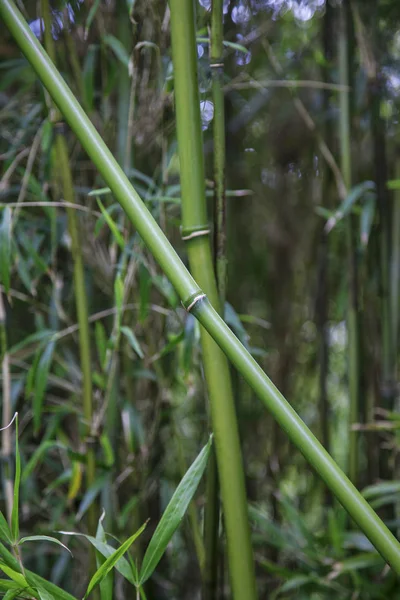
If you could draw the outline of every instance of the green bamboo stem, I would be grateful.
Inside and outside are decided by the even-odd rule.
[[[209,228],[205,198],[205,183],[199,94],[198,89],[194,7],[192,2],[185,0],[170,0],[172,53],[173,57],[177,131],[180,165],[180,174],[182,194],[182,235],[186,242],[191,271],[217,311],[221,313],[221,306],[213,268],[213,261],[208,233]],[[232,598],[250,600],[257,597],[253,557],[250,537],[243,465],[238,428],[228,362],[224,355],[209,335],[202,329],[201,336],[204,369],[208,392],[212,426],[215,438],[215,448],[225,525]]]
[[[78,230],[78,226],[75,209],[67,208],[68,231],[71,239],[71,251],[73,259],[73,274],[77,319],[79,327],[80,366],[81,366],[83,388],[82,392],[83,414],[85,421],[85,437],[90,435],[93,411],[92,402],[92,384],[90,340],[83,260]],[[64,201],[73,204],[75,200],[75,195],[67,144],[63,131],[63,122],[55,123],[55,131],[53,167],[56,179],[60,181]],[[44,24],[44,37],[47,50],[54,63],[56,62],[56,54],[51,31],[51,22],[50,9],[48,0],[42,0],[42,13]],[[86,485],[89,489],[95,483],[95,456],[92,448],[88,448],[86,455]],[[97,522],[96,508],[93,503],[88,509],[88,527],[91,534],[95,534]],[[53,118],[57,121],[60,115],[56,114]]]
[[[398,349],[399,327],[399,308],[400,286],[400,191],[396,190],[394,197],[392,227],[392,246],[391,269],[391,279],[390,294],[391,298],[392,340],[392,360],[394,375],[394,381],[397,381],[397,359]],[[400,157],[396,157],[395,174],[396,179],[400,179]]]
[[[357,484],[359,472],[358,441],[357,432],[352,430],[352,424],[359,422],[360,398],[360,358],[359,354],[360,342],[359,312],[358,301],[358,277],[356,259],[356,247],[353,215],[349,215],[346,223],[347,255],[349,274],[349,295],[347,320],[348,338],[348,364],[349,398],[350,407],[349,412],[349,458],[348,471],[350,479]],[[345,185],[348,191],[352,184],[350,110],[350,92],[340,92],[340,137],[341,171]],[[339,63],[340,86],[349,86],[349,59],[348,36],[348,8],[345,4],[340,6]]]
[[[7,520],[11,525],[11,518],[13,502],[13,489],[14,489],[12,477],[12,430],[6,426],[11,422],[11,383],[10,362],[8,352],[8,344],[6,326],[6,314],[3,299],[3,293],[0,289],[0,359],[2,382],[2,423],[1,456],[3,464],[3,486]]]
[[[0,0],[0,13],[6,25],[56,103],[88,154],[139,233],[181,298],[186,309],[190,310],[221,348],[232,363],[243,376],[293,442],[325,482],[388,564],[400,575],[400,544],[300,418],[207,300],[189,273],[130,183],[107,147],[35,37],[20,12],[11,0]]]
[[[214,247],[217,283],[221,303],[224,307],[226,294],[227,263],[226,250],[226,215],[225,172],[225,115],[223,81],[223,0],[212,0],[211,27],[210,64],[212,71],[212,95],[214,107],[213,127],[214,149],[214,183],[215,187],[214,222]]]
[[[225,115],[223,81],[223,0],[212,0],[211,23],[210,66],[212,70],[212,93],[214,109],[213,125],[214,159],[214,255],[215,272],[221,308],[225,306],[227,277],[226,240],[226,207],[225,180]],[[203,576],[203,600],[216,600],[218,593],[218,575],[219,561],[218,550],[220,505],[219,498],[219,485],[217,463],[214,447],[207,467],[206,503],[204,521],[205,566]]]

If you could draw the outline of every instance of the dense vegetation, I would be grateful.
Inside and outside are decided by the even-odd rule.
[[[18,416],[2,435],[0,545],[0,590],[6,597],[81,598],[88,591],[97,598],[196,598],[377,599],[396,598],[400,592],[397,576],[295,448],[252,390],[181,303],[177,293],[69,127],[27,59],[21,53],[4,22],[0,21],[0,337],[2,426]],[[399,415],[398,390],[400,235],[399,88],[400,8],[394,0],[374,2],[307,0],[202,0],[196,6],[197,72],[191,56],[191,0],[51,1],[16,3],[151,213],[217,310],[394,534],[400,531]],[[98,566],[104,577],[100,586],[87,587]],[[127,560],[115,555],[107,570],[104,559],[120,546]],[[0,0],[1,13],[11,1]]]

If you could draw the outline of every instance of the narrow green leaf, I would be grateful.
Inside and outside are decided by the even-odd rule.
[[[95,334],[96,346],[97,352],[102,369],[104,369],[106,359],[107,347],[107,338],[105,329],[103,325],[100,321],[96,321],[95,326]]]
[[[115,240],[121,249],[123,250],[125,246],[124,238],[120,232],[117,225],[114,221],[101,202],[100,198],[97,198],[97,202],[100,209],[112,233]]]
[[[106,576],[116,564],[118,561],[134,542],[144,530],[147,524],[147,522],[140,527],[138,531],[129,538],[109,557],[106,560],[96,572],[91,579],[84,597],[85,600],[89,595],[95,586],[99,584]]]
[[[109,558],[115,551],[115,548],[95,538],[95,537],[79,533],[63,531],[58,532],[65,535],[78,536],[86,538],[94,547],[97,551],[101,553],[105,558]],[[136,586],[138,585],[138,580],[137,573],[132,573],[131,567],[126,559],[122,555],[118,561],[115,565],[116,570],[128,581],[133,585]]]
[[[7,565],[3,563],[0,563],[0,569],[13,581],[23,588],[24,588],[28,587],[28,583],[24,576],[22,574],[11,568]]]
[[[133,331],[133,330],[126,326],[121,326],[120,330],[127,338],[129,343],[138,356],[142,359],[144,358],[144,355],[140,345]]]
[[[33,421],[35,434],[37,435],[40,429],[44,397],[47,386],[49,373],[53,357],[55,346],[55,342],[52,341],[48,344],[41,357],[38,363],[35,375],[33,406]]]
[[[362,198],[367,191],[374,191],[376,187],[375,183],[372,181],[365,181],[353,187],[346,198],[344,200],[339,208],[332,217],[330,217],[326,224],[325,229],[326,232],[330,232],[334,228],[338,221],[344,218],[352,209],[356,202]]]
[[[0,538],[1,540],[11,544],[12,542],[12,535],[8,524],[6,519],[1,511],[0,512]]]
[[[120,320],[122,309],[123,304],[124,288],[124,284],[120,273],[118,273],[115,279],[114,284],[114,291],[115,301],[117,312],[118,317]]]
[[[113,598],[114,578],[114,574],[112,570],[103,580],[100,584],[100,594],[101,600],[109,600]],[[104,510],[99,519],[96,534],[96,540],[102,543],[106,543],[106,535],[103,527],[102,522],[105,516]],[[105,560],[104,556],[100,552],[96,551],[96,564],[97,568],[104,564]]]
[[[18,585],[17,589],[9,589],[3,597],[3,600],[14,600],[14,599],[19,597],[21,593],[21,589]]]
[[[88,194],[88,196],[96,196],[108,195],[112,193],[110,188],[106,187],[102,188],[96,189],[95,190],[91,190]]]
[[[105,460],[104,462],[105,466],[109,468],[110,467],[114,464],[115,460],[112,444],[111,443],[109,437],[105,431],[101,436],[100,438],[100,442],[104,455]]]
[[[47,329],[45,330],[38,331],[28,336],[21,341],[16,344],[9,349],[9,353],[10,355],[14,354],[25,347],[31,344],[35,344],[37,342],[43,342],[47,340],[57,332]]]
[[[85,27],[85,31],[84,35],[85,39],[87,39],[90,28],[98,9],[100,4],[100,0],[95,0],[89,11],[88,16],[86,20]]]
[[[173,535],[182,520],[191,501],[196,491],[207,464],[212,442],[212,435],[207,443],[182,479],[171,499],[158,525],[148,546],[145,554],[140,572],[139,583],[142,586],[147,579],[152,575]]]
[[[376,566],[383,566],[384,562],[383,558],[376,552],[366,552],[351,557],[336,563],[333,565],[332,572],[330,576],[333,578],[343,574],[351,572]]]
[[[65,446],[59,442],[51,440],[45,440],[38,446],[25,466],[22,472],[22,482],[25,482],[32,473],[37,466],[42,460],[47,451],[53,448],[58,448],[66,450],[66,446]]]
[[[123,44],[114,36],[110,34],[107,34],[102,37],[102,41],[111,49],[121,63],[125,65],[129,69],[129,56]]]
[[[249,339],[250,337],[246,331],[238,315],[232,306],[232,305],[227,302],[226,301],[225,306],[224,314],[225,320],[246,348],[250,347],[249,346]]]
[[[30,536],[24,537],[19,540],[19,544],[22,544],[29,541],[46,541],[57,544],[66,550],[72,555],[72,553],[69,548],[65,545],[59,540],[53,537],[44,535],[34,535]]]
[[[362,495],[368,500],[370,500],[380,496],[389,494],[400,493],[400,481],[384,481],[367,487],[362,491]]]
[[[395,179],[397,180],[388,180],[386,184],[386,185],[389,190],[395,190],[400,189],[400,179]]]
[[[94,74],[96,63],[96,56],[98,47],[95,45],[90,45],[86,53],[83,70],[84,94],[84,103],[88,112],[92,112],[93,108],[94,92]]]
[[[40,598],[40,600],[56,600],[53,595],[44,588],[40,586],[37,586],[36,588]]]
[[[372,192],[366,194],[366,198],[362,210],[360,221],[360,231],[361,243],[365,248],[368,243],[371,230],[374,219],[376,208],[376,194]]]
[[[19,496],[21,473],[21,463],[19,449],[19,442],[18,437],[19,433],[18,424],[18,413],[16,413],[15,420],[15,470],[14,483],[13,502],[11,518],[11,530],[13,541],[17,542],[19,538]]]
[[[76,521],[78,522],[84,515],[97,496],[100,492],[104,485],[106,481],[106,475],[98,478],[95,482],[86,492],[83,497],[79,507],[78,512],[76,515]]]
[[[6,207],[3,212],[3,216],[0,228],[0,280],[6,291],[8,294],[10,287],[11,259],[11,233],[12,213],[10,208]]]

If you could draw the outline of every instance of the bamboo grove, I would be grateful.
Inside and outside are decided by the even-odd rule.
[[[388,0],[367,6],[359,2],[239,2],[172,0],[98,2],[22,3],[0,0],[2,23],[1,141],[0,318],[2,377],[2,512],[0,516],[0,588],[6,597],[63,598],[204,598],[395,598],[400,586],[398,428],[399,233],[397,131],[400,10]]]

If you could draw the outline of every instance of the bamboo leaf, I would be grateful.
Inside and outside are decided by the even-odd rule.
[[[100,592],[101,600],[108,600],[113,597],[114,577],[113,571],[111,571],[103,580],[100,584]],[[104,510],[99,519],[96,534],[96,540],[102,543],[106,543],[106,535],[103,527],[102,522],[105,516]],[[105,558],[103,556],[100,552],[96,551],[96,564],[98,569],[105,562]]]
[[[87,19],[86,19],[84,36],[86,40],[92,23],[94,19],[100,4],[100,0],[95,0],[89,11]]]
[[[15,470],[14,483],[13,502],[11,518],[11,530],[13,541],[16,543],[19,537],[19,496],[21,473],[21,463],[19,449],[19,442],[18,437],[19,433],[18,424],[18,413],[16,413],[15,418]]]
[[[10,208],[6,207],[3,212],[3,216],[0,228],[0,280],[6,292],[8,293],[10,288],[11,258],[11,233],[12,213]]]
[[[96,63],[97,46],[93,45],[90,45],[86,53],[86,55],[83,70],[84,94],[85,98],[84,98],[86,107],[89,112],[93,111],[94,89],[94,74]]]
[[[391,494],[400,493],[400,481],[384,481],[367,487],[362,491],[362,495],[367,499],[370,500],[383,495]]]
[[[31,344],[35,344],[37,342],[43,342],[47,340],[57,332],[47,329],[38,331],[28,336],[21,341],[16,344],[9,349],[9,354],[11,355],[17,353],[18,351]]]
[[[10,544],[14,543],[13,542],[11,531],[6,519],[1,511],[0,512],[0,539]]]
[[[126,50],[123,44],[114,36],[110,34],[107,34],[102,37],[102,41],[111,49],[121,63],[124,64],[128,69],[129,65],[129,55]]]
[[[72,553],[69,548],[65,545],[59,540],[53,537],[45,535],[34,535],[30,536],[24,537],[19,540],[19,544],[21,544],[25,543],[29,541],[46,541],[57,544],[66,550],[72,555]]]
[[[107,349],[107,338],[104,326],[102,324],[100,321],[96,321],[95,328],[95,336],[97,352],[102,369],[104,369],[106,359]]]
[[[100,492],[106,480],[106,475],[98,478],[92,486],[88,489],[83,497],[79,507],[78,512],[76,515],[76,521],[78,522],[84,515],[97,496]]]
[[[108,544],[97,539],[95,537],[84,534],[64,531],[58,532],[65,535],[78,536],[86,538],[93,546],[96,550],[102,554],[105,558],[109,558],[115,551],[115,548],[114,548]],[[128,561],[122,556],[121,556],[116,564],[114,565],[117,571],[134,586],[138,586],[138,582],[137,573],[135,579],[135,573],[133,573]]]
[[[43,401],[46,389],[55,347],[55,342],[50,342],[44,351],[37,365],[35,376],[33,407],[33,418],[35,435],[37,435],[40,429],[43,405]]]
[[[23,588],[24,588],[28,587],[28,583],[24,576],[22,574],[11,568],[7,565],[3,563],[0,563],[0,569],[13,581]]]
[[[97,198],[97,202],[106,222],[110,229],[115,240],[121,249],[124,250],[125,244],[124,239],[118,228],[117,224],[113,220],[110,215],[104,207],[100,199],[101,198]]]
[[[374,218],[376,209],[376,194],[372,192],[366,194],[365,202],[362,210],[360,222],[360,230],[361,244],[365,247],[367,246]]]
[[[375,183],[372,181],[365,181],[353,187],[346,198],[344,200],[339,208],[332,217],[330,217],[325,226],[325,231],[328,233],[334,228],[338,221],[344,218],[352,209],[355,203],[363,197],[367,191],[374,191],[376,187]]]
[[[47,451],[53,448],[67,449],[64,445],[59,442],[50,440],[46,440],[38,446],[25,466],[22,472],[22,482],[25,482],[35,469],[42,460]]]
[[[81,488],[82,478],[82,465],[77,461],[73,461],[72,465],[72,469],[70,483],[68,491],[68,500],[74,500],[78,494]]]
[[[127,338],[129,343],[138,356],[142,359],[144,358],[144,355],[140,345],[133,331],[133,330],[128,327],[124,326],[123,325],[120,329],[120,330],[126,337]]]
[[[108,195],[112,193],[110,189],[111,188],[105,187],[104,188],[94,189],[96,190],[91,190],[88,194],[88,196],[96,196]]]
[[[19,596],[20,596],[21,590],[21,589],[19,586],[15,589],[9,589],[3,597],[3,600],[13,600]]]
[[[207,464],[212,442],[212,435],[208,442],[202,450],[181,481],[167,506],[148,546],[145,554],[140,572],[139,581],[141,587],[155,570],[171,539],[183,518],[190,503],[196,491]]]
[[[147,524],[148,523],[144,523],[138,530],[138,531],[125,541],[118,549],[113,552],[100,567],[93,576],[90,581],[86,592],[84,598],[84,600],[87,598],[96,585],[98,585],[107,575],[116,564],[121,557],[126,553],[129,548],[134,542],[141,534],[144,530]]]
[[[7,542],[7,543],[12,544],[12,535],[8,524],[6,519],[1,511],[0,512],[0,539]]]

